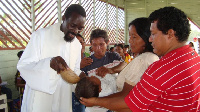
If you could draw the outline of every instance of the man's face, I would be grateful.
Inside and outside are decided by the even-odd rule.
[[[149,39],[150,42],[152,42],[153,50],[153,52],[157,54],[158,56],[162,56],[166,54],[170,48],[169,49],[169,44],[170,44],[168,40],[168,36],[169,38],[168,34],[163,34],[162,31],[160,31],[157,27],[157,21],[153,21],[155,22],[151,23],[150,29],[151,31],[151,35]]]
[[[84,25],[86,20],[86,18],[76,13],[72,13],[72,14],[66,21],[66,19],[63,15],[63,22],[61,26],[61,31],[64,32],[65,36],[64,37],[65,41],[70,42],[74,39],[74,37],[84,29]]]
[[[104,39],[105,38],[99,37],[98,38],[94,38],[91,42],[92,48],[94,52],[94,55],[95,57],[100,59],[101,58],[104,56],[107,49],[107,44]]]

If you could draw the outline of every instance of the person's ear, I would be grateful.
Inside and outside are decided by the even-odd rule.
[[[169,29],[167,33],[169,36],[169,38],[171,38],[175,37],[175,31],[173,29]]]
[[[172,43],[176,41],[177,39],[175,35],[176,32],[172,29],[169,29],[167,33],[168,35],[168,37],[167,38],[169,43]]]

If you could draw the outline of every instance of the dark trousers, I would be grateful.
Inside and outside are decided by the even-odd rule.
[[[73,112],[85,112],[85,106],[79,102],[79,101],[76,97],[74,92],[72,92],[72,106]]]

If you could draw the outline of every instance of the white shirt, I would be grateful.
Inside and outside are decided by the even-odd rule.
[[[40,29],[32,34],[31,39],[26,48],[17,66],[18,70],[19,70],[22,77],[26,82],[21,110],[21,112],[72,112],[72,94],[71,85],[63,80],[60,75],[56,73],[57,72],[50,67],[50,61],[52,57],[61,56],[66,62],[71,69],[74,70],[77,75],[81,74],[80,73],[81,48],[81,44],[75,37],[72,43],[64,41],[64,33],[60,31],[60,24],[55,24],[51,26],[44,29]]]
[[[124,81],[125,82],[133,86],[137,84],[138,81],[140,81],[141,77],[145,71],[149,66],[150,65],[154,62],[160,59],[159,58],[157,55],[150,52],[146,52],[144,53],[143,53],[139,55],[135,58],[122,70],[118,76],[116,81],[117,85],[117,89],[118,91],[122,91],[124,85]]]

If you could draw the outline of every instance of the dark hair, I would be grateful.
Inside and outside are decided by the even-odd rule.
[[[98,37],[104,38],[105,42],[108,43],[109,39],[106,31],[104,30],[98,29],[94,29],[96,30],[93,30],[90,36],[90,44],[94,38],[100,38]]]
[[[194,47],[194,46],[193,42],[189,42],[190,45],[191,43],[192,47]]]
[[[149,42],[150,34],[151,36],[150,27],[150,23],[148,19],[149,18],[145,18],[143,17],[141,18],[137,18],[131,22],[129,24],[129,28],[131,25],[135,26],[137,32],[139,36],[143,39],[145,43],[145,47],[144,52],[149,51],[149,52],[153,52],[153,47],[151,46],[151,42]]]
[[[129,48],[129,45],[124,45],[124,48]]]
[[[115,47],[117,47],[117,46],[122,48],[123,50],[124,46],[121,44],[116,44]]]
[[[24,51],[19,51],[17,54],[18,58],[20,58]]]
[[[113,48],[114,50],[114,47],[110,47],[110,52]]]
[[[94,85],[94,83],[89,80],[89,79],[85,77],[83,78],[78,82],[76,87],[75,90],[75,96],[79,99],[81,98],[79,97],[89,98],[94,97],[98,97],[99,95],[99,87],[98,85]]]
[[[173,29],[176,32],[175,35],[178,41],[183,42],[183,41],[187,41],[188,38],[190,33],[190,27],[189,20],[187,18],[186,14],[182,11],[181,10],[171,6],[172,7],[167,7],[161,8],[157,10],[156,10],[150,14],[149,18],[150,22],[158,21],[157,22],[157,27],[163,34],[167,34],[167,32],[169,29]]]
[[[65,18],[68,19],[71,15],[72,13],[76,13],[82,15],[80,16],[86,17],[86,13],[85,10],[81,5],[77,4],[71,4],[66,10],[64,16],[65,14]]]

